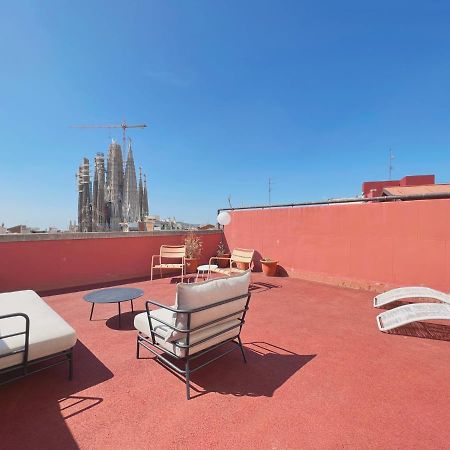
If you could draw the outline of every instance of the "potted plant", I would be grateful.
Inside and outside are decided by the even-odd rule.
[[[262,270],[266,276],[275,276],[276,274],[277,269],[278,261],[273,260],[269,257],[264,257],[264,258],[260,260],[262,268]]]
[[[186,258],[185,256],[186,273],[195,273],[199,264],[199,258],[201,254],[202,250],[202,242],[200,238],[193,232],[189,232],[186,237],[184,243],[186,247]]]
[[[217,251],[217,256],[221,258],[230,258],[232,254],[228,252],[224,243],[220,241]],[[225,259],[217,259],[217,264],[219,268],[224,268],[229,267],[230,261]]]

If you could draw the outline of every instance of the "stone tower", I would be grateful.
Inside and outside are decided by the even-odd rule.
[[[109,147],[107,170],[107,177],[106,181],[107,185],[107,193],[106,197],[107,207],[107,214],[109,221],[109,229],[115,231],[120,230],[120,226],[119,224],[122,220],[123,190],[123,163],[121,146],[113,140]]]
[[[106,227],[106,213],[105,190],[105,174],[104,153],[97,153],[95,160],[95,167],[93,187],[92,210],[92,227],[93,231],[104,231]]]
[[[92,215],[91,192],[91,188],[89,168],[89,160],[84,157],[83,164],[79,166],[78,177],[78,217],[79,231],[86,232],[92,231]]]
[[[139,181],[138,192],[139,212],[139,216],[140,220],[144,220],[148,216],[149,212],[148,203],[148,197],[147,190],[146,177],[144,174],[144,184],[142,178],[142,170],[143,169],[139,168]]]
[[[124,178],[123,201],[122,215],[124,221],[130,223],[137,222],[139,219],[139,199],[137,187],[135,166],[134,162],[132,148],[130,139],[129,145]]]

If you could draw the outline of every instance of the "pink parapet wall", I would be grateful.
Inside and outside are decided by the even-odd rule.
[[[364,203],[256,210],[233,211],[230,225],[225,227],[225,238],[231,249],[237,247],[254,248],[258,255],[278,260],[288,275],[345,286],[381,291],[391,287],[409,285],[424,285],[450,292],[450,199],[438,200],[403,201],[380,203]]]
[[[186,233],[159,233],[117,233],[113,234],[103,233],[80,233],[72,236],[68,234],[59,236],[43,235],[25,236],[3,236],[0,242],[0,292],[28,289],[39,291],[46,291],[149,277],[151,256],[158,253],[162,244],[173,245],[182,244]],[[210,257],[215,254],[223,233],[217,232],[198,232],[203,243],[201,263],[207,263]]]

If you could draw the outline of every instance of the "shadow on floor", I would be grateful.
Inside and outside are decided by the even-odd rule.
[[[184,276],[183,279],[179,276],[170,278],[170,284],[177,284],[182,282],[187,283],[192,283],[196,281],[196,274],[188,274]]]
[[[238,349],[229,355],[192,374],[191,379],[191,399],[213,392],[234,396],[267,397],[272,397],[277,389],[285,383],[317,355],[299,355],[277,346],[264,342],[250,342],[244,344],[248,364],[245,364]],[[184,382],[184,379],[177,374],[167,376],[176,376]],[[181,384],[180,386],[180,395],[184,395]]]
[[[249,288],[249,291],[253,293],[257,293],[265,291],[276,288],[280,288],[283,286],[275,284],[266,282],[252,282]]]
[[[78,449],[79,447],[73,437],[65,421],[76,415],[83,414],[100,404],[103,398],[82,396],[77,394],[82,391],[112,378],[114,374],[79,340],[74,348],[74,373],[72,381],[68,380],[68,365],[60,365],[0,387],[2,413],[7,420],[5,431],[1,437],[1,450],[12,449]]]
[[[387,331],[388,334],[408,336],[436,340],[441,340],[450,342],[450,326],[442,324],[438,324],[426,322],[416,322],[394,329]]]
[[[106,322],[106,326],[111,329],[118,331],[126,331],[135,330],[134,325],[134,318],[136,315],[147,311],[143,310],[136,310],[135,308],[134,312],[130,311],[121,313],[121,325],[119,328],[119,318],[118,314],[107,319]]]
[[[78,396],[71,395],[71,396],[63,398],[59,400],[60,410],[64,420],[84,412],[96,406],[104,400],[98,397],[94,397]]]

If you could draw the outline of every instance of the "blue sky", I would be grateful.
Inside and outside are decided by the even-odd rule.
[[[406,2],[224,1],[84,1],[2,2],[0,52],[0,129],[1,133],[0,196],[0,221],[10,226],[20,223],[44,227],[54,225],[65,228],[77,213],[77,194],[74,174],[84,155],[92,159],[97,151],[106,151],[110,138],[120,139],[120,131],[71,129],[69,125],[84,123],[148,123],[148,129],[132,131],[136,161],[149,176],[150,213],[192,222],[214,222],[217,208],[226,206],[228,194],[234,206],[268,203],[267,178],[273,178],[272,203],[280,203],[359,195],[362,181],[387,178],[389,147],[396,153],[393,176],[435,172],[438,182],[450,182],[450,6],[444,2]]]

